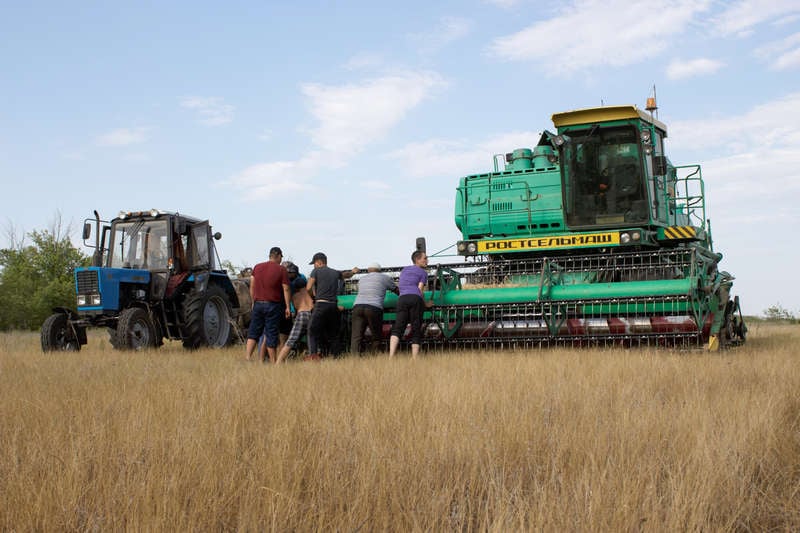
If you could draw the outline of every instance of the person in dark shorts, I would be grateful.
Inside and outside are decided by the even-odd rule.
[[[351,324],[352,324],[350,352],[357,355],[361,349],[361,345],[367,326],[369,326],[371,337],[369,345],[370,352],[377,352],[380,348],[382,338],[384,307],[384,301],[387,291],[398,292],[397,286],[390,276],[381,272],[381,266],[377,263],[371,263],[367,269],[368,273],[358,280],[358,292],[353,304]]]
[[[399,296],[396,311],[396,319],[391,330],[389,356],[394,357],[407,324],[411,325],[410,337],[412,358],[416,358],[420,349],[422,334],[422,319],[425,308],[433,305],[432,301],[424,302],[424,292],[427,281],[427,270],[428,259],[425,252],[418,250],[411,255],[413,264],[402,269],[399,278]]]
[[[282,317],[290,317],[290,295],[288,275],[286,269],[280,264],[282,257],[282,252],[280,248],[274,247],[269,250],[269,260],[256,265],[253,269],[250,285],[250,293],[253,304],[246,348],[246,359],[250,360],[260,338],[262,334],[266,337],[264,342],[270,363],[276,361],[279,327]]]
[[[317,252],[309,264],[315,266],[308,279],[307,289],[314,299],[314,306],[308,330],[309,357],[316,358],[325,355],[338,355],[338,339],[341,323],[337,297],[341,281],[349,278],[359,271],[358,266],[348,271],[341,271],[333,269],[327,266],[327,256],[321,252]]]

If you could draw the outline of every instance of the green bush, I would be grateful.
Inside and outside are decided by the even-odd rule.
[[[16,243],[8,248],[0,249],[0,330],[21,329],[38,329],[54,307],[75,308],[75,297],[73,271],[78,266],[89,265],[89,257],[73,246],[69,238],[69,228],[62,233],[60,223],[56,223],[51,230],[34,231],[27,234],[32,244]]]

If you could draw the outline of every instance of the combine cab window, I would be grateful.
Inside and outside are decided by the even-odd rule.
[[[118,222],[113,225],[111,233],[109,267],[156,270],[167,269],[167,262],[169,258],[168,247],[167,221],[162,220]]]
[[[648,218],[647,199],[637,133],[634,127],[610,128],[602,129],[595,126],[586,130],[568,132],[572,141],[565,146],[565,163],[562,167],[564,178],[564,199],[568,225],[574,227],[608,226],[647,222]]]

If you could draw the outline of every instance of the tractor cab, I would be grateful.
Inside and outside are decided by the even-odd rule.
[[[182,215],[154,210],[147,212],[123,212],[104,228],[103,242],[108,232],[108,247],[101,242],[97,244],[106,255],[106,266],[112,268],[127,268],[148,270],[152,272],[168,272],[173,275],[189,271],[218,269],[218,262],[208,221],[203,221]],[[220,238],[215,234],[213,238]]]

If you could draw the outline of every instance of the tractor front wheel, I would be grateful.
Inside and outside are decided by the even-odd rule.
[[[184,304],[184,318],[186,335],[183,341],[184,348],[195,349],[202,347],[221,347],[231,344],[234,338],[231,320],[231,306],[227,295],[223,289],[215,285],[209,285],[204,292],[193,291],[187,295]]]
[[[41,329],[41,346],[43,352],[58,351],[80,351],[80,344],[72,328],[69,324],[68,316],[64,313],[57,313],[48,317],[44,322]]]
[[[120,314],[115,333],[111,335],[111,342],[114,348],[121,350],[139,350],[153,348],[157,346],[155,328],[152,320],[146,310],[138,307],[131,307],[123,310]]]

